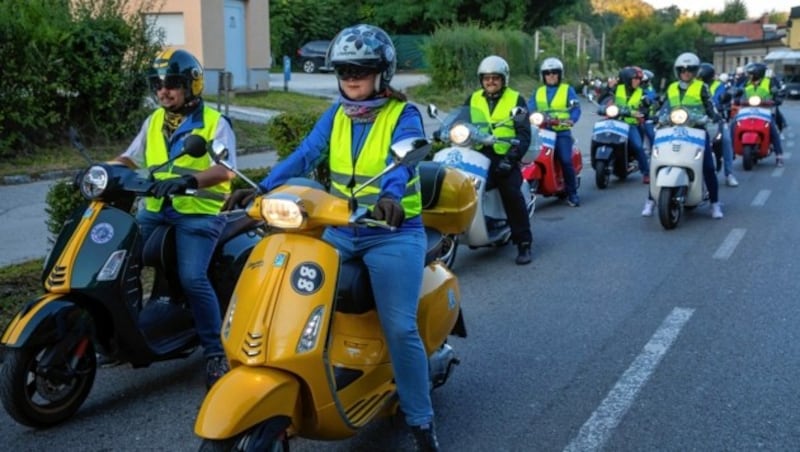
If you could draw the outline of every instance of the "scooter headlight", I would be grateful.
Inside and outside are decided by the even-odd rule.
[[[606,116],[610,118],[614,118],[618,116],[619,114],[619,107],[616,105],[609,105],[606,109]]]
[[[750,96],[748,99],[748,104],[751,106],[755,107],[761,105],[762,101],[761,97],[757,95],[753,95],[755,96]]]
[[[471,130],[467,125],[463,124],[458,124],[451,128],[449,135],[451,142],[457,145],[463,145],[467,144],[470,138],[471,134]]]
[[[306,217],[305,213],[301,206],[295,200],[278,197],[264,197],[261,201],[261,215],[268,224],[275,227],[283,229],[294,229],[299,228],[304,224]]]
[[[689,115],[687,110],[683,109],[676,109],[670,112],[670,120],[672,124],[677,125],[682,125],[686,123],[688,119]]]
[[[109,175],[107,170],[104,166],[98,165],[93,165],[85,172],[80,183],[80,191],[83,197],[90,200],[100,197],[109,185]]]
[[[537,127],[538,127],[543,123],[545,118],[543,114],[539,112],[535,112],[530,115],[529,120],[531,124]]]

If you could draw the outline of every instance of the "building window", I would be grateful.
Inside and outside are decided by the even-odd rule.
[[[148,25],[152,26],[156,33],[164,38],[164,45],[169,46],[183,46],[185,43],[185,35],[184,18],[182,13],[167,13],[163,14],[145,14],[144,16]]]

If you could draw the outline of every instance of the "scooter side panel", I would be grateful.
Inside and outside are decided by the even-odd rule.
[[[260,367],[240,366],[232,369],[213,385],[204,400],[196,420],[194,430],[198,436],[208,439],[224,439],[232,437],[259,423],[277,416],[289,417],[295,429],[302,422],[301,413],[300,384],[294,375],[275,369]]]
[[[418,327],[428,356],[444,342],[452,330],[457,320],[461,305],[461,297],[456,276],[440,263],[438,262],[426,267],[423,277],[423,283],[418,311]]]

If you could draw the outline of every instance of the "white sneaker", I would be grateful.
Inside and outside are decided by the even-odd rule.
[[[721,206],[719,202],[715,202],[717,203],[712,203],[712,218],[716,219],[720,219],[723,218],[723,212],[722,214]]]
[[[648,199],[645,204],[641,214],[644,217],[649,217],[653,215],[655,204],[654,200],[652,200]]]
[[[737,187],[739,184],[737,180],[733,174],[728,174],[725,179],[726,185],[730,186],[731,187]]]

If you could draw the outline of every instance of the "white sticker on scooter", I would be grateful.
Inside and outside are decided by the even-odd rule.
[[[104,244],[109,242],[113,238],[114,234],[114,228],[108,223],[103,222],[96,225],[91,229],[90,233],[90,237],[93,242],[97,244]]]
[[[312,262],[304,262],[297,266],[292,272],[291,279],[292,288],[298,293],[302,295],[310,295],[318,291],[324,282],[324,274],[322,268],[318,265]]]

